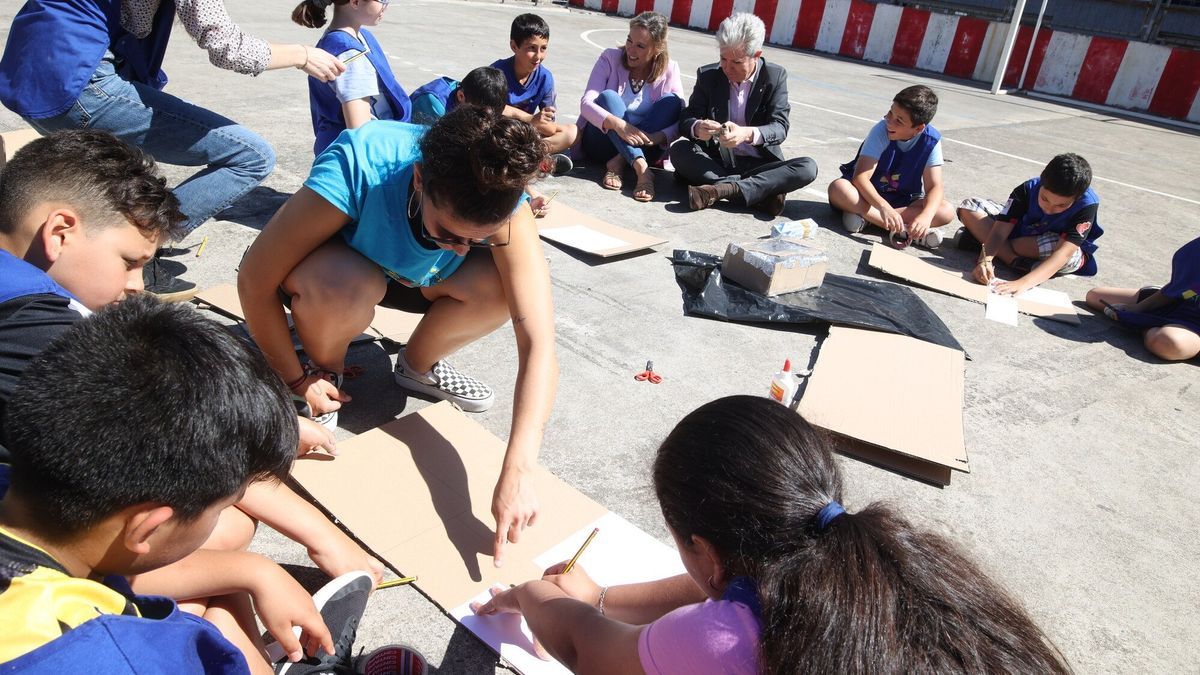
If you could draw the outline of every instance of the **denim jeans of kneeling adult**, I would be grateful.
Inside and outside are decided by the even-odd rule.
[[[271,173],[275,162],[275,152],[262,137],[221,115],[151,87],[123,79],[116,73],[111,52],[102,61],[74,105],[67,111],[55,117],[24,120],[43,134],[66,129],[93,129],[107,131],[150,154],[156,161],[168,164],[205,167],[172,189],[187,219],[183,229],[191,231],[256,187]]]
[[[669,94],[651,103],[644,103],[635,110],[628,110],[622,97],[613,90],[605,90],[598,95],[596,102],[601,108],[635,126],[647,134],[658,132],[678,122],[683,106],[682,98],[674,94]],[[645,158],[648,150],[653,157],[647,161],[654,161],[663,153],[663,149],[657,145],[644,148],[640,146],[630,146],[614,131],[602,132],[593,125],[589,124],[584,128],[583,149],[587,157],[600,161],[606,161],[618,153],[631,165],[638,158]]]

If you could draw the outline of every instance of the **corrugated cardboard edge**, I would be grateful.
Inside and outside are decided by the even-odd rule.
[[[0,165],[11,159],[14,154],[22,147],[28,143],[41,137],[36,130],[30,128],[16,130],[0,133],[0,139],[3,143],[4,153],[3,161]]]
[[[600,250],[580,249],[563,243],[548,239],[553,244],[599,257],[605,258],[647,249],[667,242],[667,239],[646,234],[611,224],[592,216],[579,211],[561,202],[557,202],[551,205],[549,212],[544,218],[537,219],[538,230],[581,225],[627,242],[630,245]]]
[[[872,454],[860,448],[857,453],[869,461],[939,484],[949,484],[949,470],[969,472],[963,429],[962,408],[965,392],[965,357],[962,352],[899,335],[834,325],[823,343],[799,407],[799,413],[812,424],[886,451]],[[925,391],[914,391],[915,380],[902,381],[891,378],[868,383],[867,374],[891,367],[912,367],[918,377],[927,380]],[[923,403],[929,399],[927,422],[922,427],[913,427],[921,420],[906,403],[914,400],[919,394]],[[913,437],[916,430],[928,434],[928,438]],[[855,447],[849,445],[845,454],[855,455]],[[936,387],[935,396],[930,396],[929,386]]]
[[[987,288],[961,274],[940,269],[914,256],[894,249],[884,243],[875,243],[872,247],[868,264],[885,273],[927,288],[985,305],[987,297]],[[1074,307],[1064,308],[1024,299],[1018,299],[1018,310],[1023,313],[1075,325],[1080,325],[1080,319]]]

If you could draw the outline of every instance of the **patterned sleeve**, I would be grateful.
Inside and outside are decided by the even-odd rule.
[[[199,46],[208,52],[210,62],[220,68],[246,74],[256,75],[266,70],[271,57],[271,51],[267,42],[260,38],[246,34],[231,19],[222,0],[176,0],[176,10],[178,18],[188,33]]]

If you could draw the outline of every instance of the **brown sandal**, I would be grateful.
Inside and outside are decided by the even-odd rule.
[[[601,182],[602,187],[608,190],[620,191],[623,187],[623,180],[620,172],[606,171]]]
[[[654,175],[648,170],[637,182],[634,189],[633,197],[636,201],[643,202],[652,202],[655,198],[655,184]]]

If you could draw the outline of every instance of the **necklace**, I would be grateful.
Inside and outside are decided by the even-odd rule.
[[[630,74],[629,80],[630,88],[635,94],[640,92],[643,87],[645,83],[645,79],[634,79]]]

